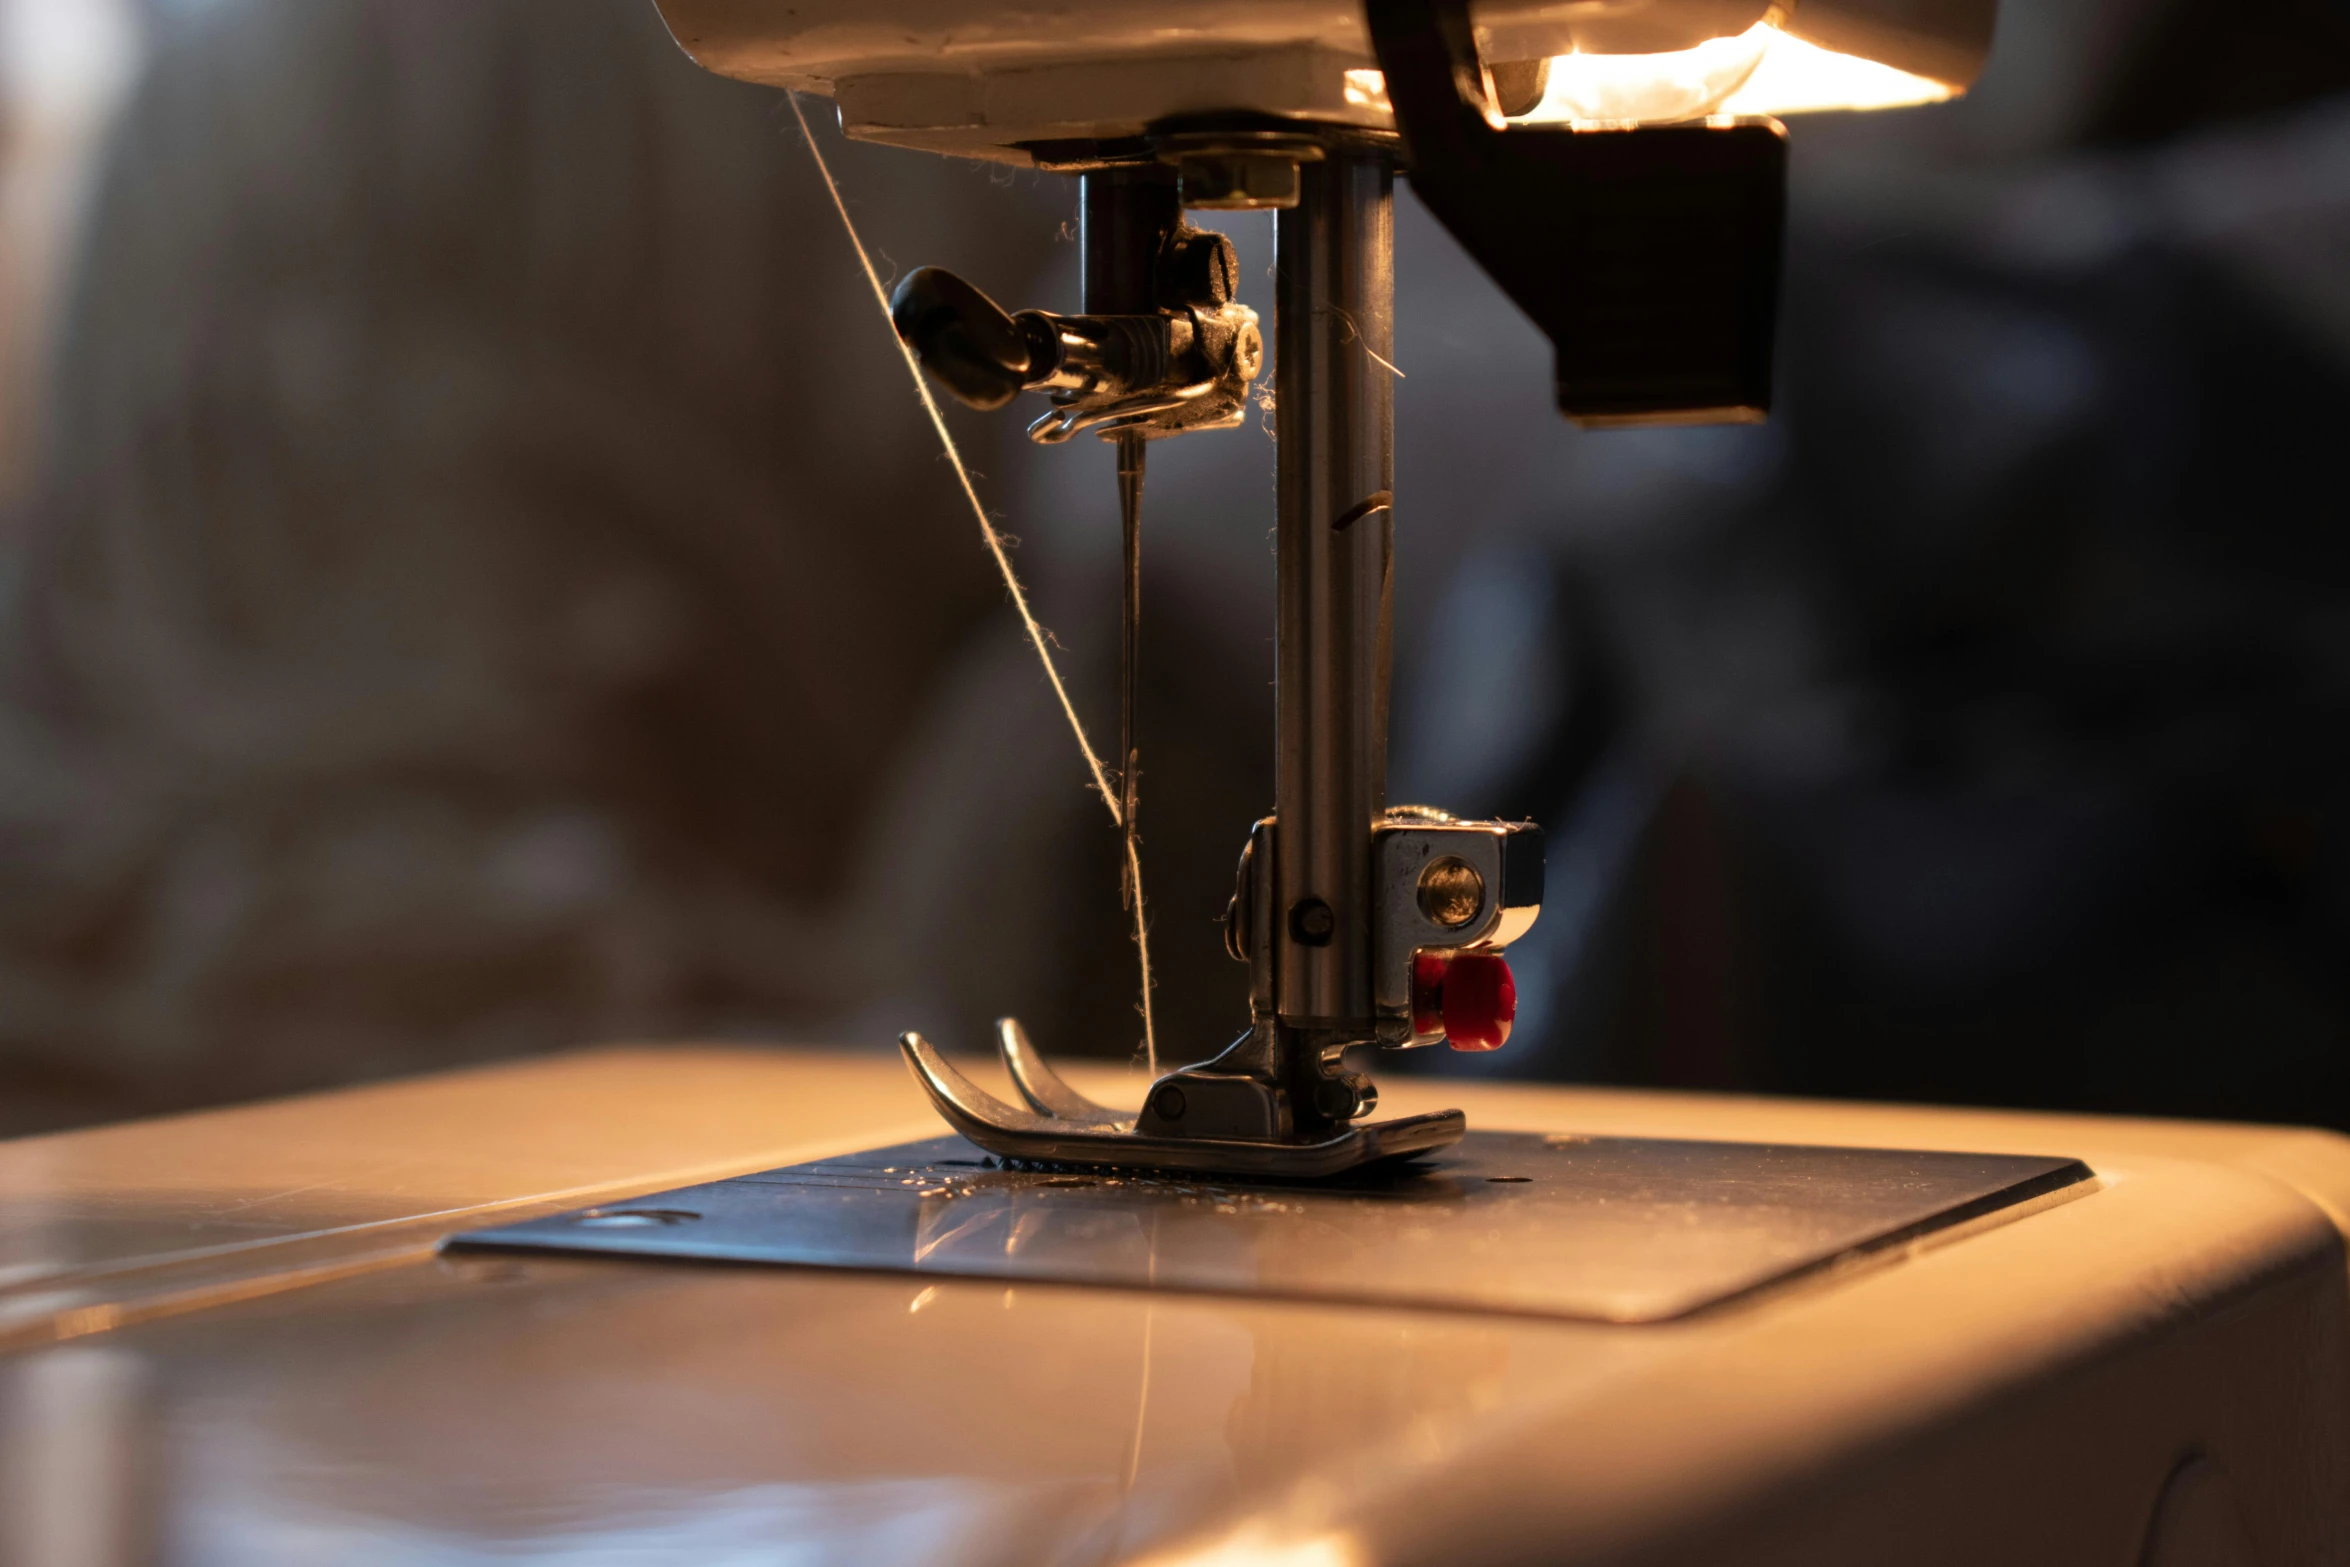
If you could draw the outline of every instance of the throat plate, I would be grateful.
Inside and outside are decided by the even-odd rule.
[[[1517,1313],[1619,1323],[1666,1321],[1865,1257],[2092,1179],[2077,1159],[1472,1131],[1454,1147],[1407,1164],[1367,1167],[1330,1180],[1288,1184],[1142,1172],[1008,1169],[954,1135],[721,1181],[455,1237],[448,1246],[840,1268],[1014,1281],[1242,1294],[1337,1303]]]

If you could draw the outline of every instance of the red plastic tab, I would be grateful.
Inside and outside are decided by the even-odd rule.
[[[1516,999],[1514,980],[1505,958],[1492,954],[1464,953],[1453,957],[1445,971],[1441,987],[1443,1030],[1453,1050],[1484,1051],[1500,1048],[1507,1040],[1514,1022]]]
[[[1442,1034],[1455,1050],[1484,1051],[1500,1048],[1508,1039],[1514,1022],[1516,999],[1514,979],[1505,959],[1492,953],[1416,953],[1413,968],[1412,1010],[1414,1034],[1421,1038]]]

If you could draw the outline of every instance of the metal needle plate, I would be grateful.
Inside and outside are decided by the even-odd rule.
[[[961,1137],[944,1137],[674,1191],[452,1238],[449,1245],[823,1267],[1016,1281],[1151,1288],[1642,1323],[1678,1318],[2090,1180],[2086,1166],[2064,1158],[1475,1132],[1450,1149],[1400,1168],[1374,1167],[1331,1180],[1290,1184],[1127,1172],[1006,1170]]]

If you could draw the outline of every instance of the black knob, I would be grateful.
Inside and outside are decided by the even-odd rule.
[[[890,306],[894,326],[918,360],[958,401],[974,408],[991,411],[1008,405],[1029,383],[1050,372],[1054,344],[1042,341],[970,283],[940,268],[925,266],[910,272],[897,287]]]

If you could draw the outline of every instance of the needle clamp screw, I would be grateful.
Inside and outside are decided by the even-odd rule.
[[[1296,902],[1290,912],[1289,922],[1292,938],[1301,945],[1319,947],[1328,945],[1335,931],[1335,916],[1329,905],[1319,897],[1309,897]]]

